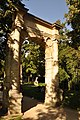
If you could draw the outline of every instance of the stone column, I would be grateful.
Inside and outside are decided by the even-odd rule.
[[[3,106],[6,108],[8,108],[8,114],[21,114],[21,104],[22,94],[20,92],[20,37],[22,26],[21,21],[22,23],[22,18],[20,17],[22,17],[20,13],[19,12],[16,16],[14,25],[12,33],[10,34],[8,38],[7,49],[8,49],[7,53],[7,57],[5,69],[5,74],[4,89],[4,96],[3,101],[4,99],[3,103],[4,101]]]
[[[57,78],[58,72],[58,41],[59,33],[58,29],[54,26],[52,32],[52,38],[48,38],[46,41],[45,50],[45,81],[46,87],[45,100],[45,104],[55,107],[59,102],[59,100],[58,95],[59,97],[58,90],[58,85],[59,83]]]
[[[11,88],[9,92],[9,112],[8,110],[9,114],[20,114],[21,112],[21,99],[22,97],[20,91],[20,61],[19,56],[20,58],[19,51],[20,38],[20,34],[21,28],[19,27],[17,27],[12,33],[10,37],[14,40],[12,44],[11,43],[12,52],[13,56],[12,54],[11,65],[11,70],[10,75],[11,73],[10,77],[11,75]]]

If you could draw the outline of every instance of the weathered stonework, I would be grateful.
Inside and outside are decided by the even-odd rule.
[[[52,33],[53,36],[50,40],[50,38],[46,41],[45,50],[45,79],[46,87],[45,100],[45,104],[53,106],[56,106],[58,102],[57,92],[58,88],[58,81],[57,77],[58,71],[58,41],[55,36],[57,36],[55,35],[59,36],[59,33],[57,28],[55,28],[57,27],[53,28]]]
[[[5,75],[4,88],[4,92],[3,103],[5,103],[3,107],[8,108],[8,113],[11,114],[20,114],[21,112],[21,100],[22,96],[20,92],[20,81],[21,77],[20,62],[20,53],[21,45],[24,40],[27,37],[29,39],[39,43],[41,46],[45,47],[45,81],[46,87],[45,100],[45,104],[49,104],[55,106],[58,101],[57,95],[58,85],[58,81],[57,77],[58,71],[58,45],[59,31],[60,27],[57,23],[53,24],[49,23],[37,17],[32,15],[29,13],[24,9],[18,8],[19,10],[17,14],[16,12],[16,17],[15,17],[12,29],[13,30],[9,36],[9,37],[7,45],[7,55],[5,69]]]

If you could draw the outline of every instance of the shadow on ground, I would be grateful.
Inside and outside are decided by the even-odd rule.
[[[62,107],[55,108],[48,106],[45,105],[45,104],[38,102],[40,101],[35,100],[32,98],[31,98],[24,96],[22,100],[22,112],[24,113],[22,117],[22,120],[80,120],[80,111],[75,110],[66,108],[62,108]],[[9,120],[11,119],[6,119]]]
[[[23,113],[35,106],[39,103],[39,101],[34,99],[35,98],[31,98],[24,96],[23,95],[22,102],[22,113]]]
[[[80,120],[80,112],[76,110],[65,108],[60,107],[56,108],[51,107],[47,106],[46,105],[42,103],[38,103],[38,101],[35,101],[29,98],[27,99],[26,97],[26,102],[29,103],[27,107],[30,108],[30,109],[27,109],[27,112],[26,110],[22,118],[24,120]],[[34,103],[35,102],[37,103],[33,105],[35,106],[31,108],[29,106],[29,105],[32,106],[30,105]]]

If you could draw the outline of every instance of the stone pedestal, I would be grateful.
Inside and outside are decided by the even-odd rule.
[[[14,114],[21,114],[22,110],[21,112],[21,106],[22,94],[20,93],[16,90],[10,90],[9,93],[9,103],[8,114],[11,114],[9,115]]]

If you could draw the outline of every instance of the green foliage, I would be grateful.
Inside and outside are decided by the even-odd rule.
[[[67,23],[71,25],[72,29],[72,31],[68,33],[68,36],[71,38],[72,42],[72,46],[79,50],[80,50],[79,47],[80,49],[80,0],[66,0],[66,2],[68,6],[69,9],[67,14],[65,14],[66,20]]]
[[[65,94],[65,98],[63,102],[63,107],[64,105],[73,109],[80,110],[80,91],[67,91]]]
[[[15,12],[18,11],[17,6],[19,6],[23,7],[24,5],[20,2],[23,0],[0,0],[0,37],[5,35],[9,33],[11,30],[13,20],[12,22],[12,16],[17,13]],[[7,36],[6,35],[6,37],[7,37]]]
[[[63,90],[64,91],[63,94],[64,99],[63,101],[63,105],[65,105],[72,108],[79,109],[80,109],[80,103],[79,105],[80,101],[80,0],[66,0],[66,4],[67,3],[69,10],[68,8],[68,12],[69,13],[65,14],[66,20],[65,24],[66,23],[71,26],[72,29],[70,30],[65,29],[67,28],[63,28],[60,32],[61,38],[60,38],[61,40],[59,44],[59,74],[60,86]]]
[[[23,51],[22,57],[22,61],[23,71],[25,75],[26,77],[26,75],[29,76],[33,76],[33,77],[37,76],[41,75],[39,76],[44,76],[44,68],[45,70],[44,65],[44,50],[40,47],[41,46],[36,44],[36,43],[30,41],[30,42],[26,44],[25,42],[22,46],[22,53]]]
[[[67,81],[69,82],[67,83],[73,84],[71,83],[76,83],[80,81],[80,56],[79,51],[71,47],[70,45],[61,43],[59,47],[59,73],[60,81],[68,80]]]
[[[12,23],[12,15],[14,12],[16,7],[15,6],[13,1],[9,0],[3,0],[5,1],[1,0],[0,1],[0,34],[2,34],[3,32],[3,34],[7,32],[8,33],[9,33]]]
[[[80,79],[80,53],[79,55],[80,51],[80,4],[79,0],[66,0],[66,4],[67,3],[69,10],[68,8],[68,12],[69,13],[65,14],[66,20],[66,24],[67,22],[70,26],[71,24],[72,30],[70,31],[68,30],[63,28],[60,32],[61,36],[61,43],[59,45],[59,72],[60,84],[62,80],[63,81],[67,81],[68,83],[68,88],[70,89],[74,87],[75,89],[75,85],[79,83]]]

